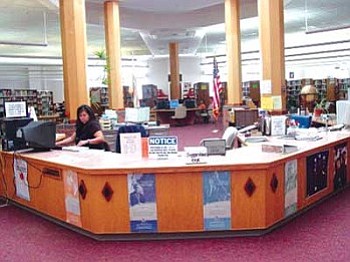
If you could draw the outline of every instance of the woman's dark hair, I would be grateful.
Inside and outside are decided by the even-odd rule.
[[[90,106],[86,105],[82,105],[78,107],[77,112],[76,124],[76,128],[80,128],[84,125],[83,124],[80,120],[79,116],[84,110],[89,116],[89,122],[96,119],[93,110]]]

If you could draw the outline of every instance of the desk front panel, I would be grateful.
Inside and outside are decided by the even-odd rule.
[[[338,156],[345,152],[347,181],[343,182],[342,187],[348,184],[349,178],[349,143],[345,140],[339,140],[299,154],[290,154],[287,158],[264,164],[248,164],[243,168],[239,165],[229,165],[225,162],[222,166],[190,165],[179,168],[173,167],[166,168],[164,162],[159,163],[159,167],[153,166],[153,162],[145,162],[145,172],[136,164],[127,167],[92,170],[79,166],[85,161],[77,159],[69,164],[52,163],[48,159],[26,156],[22,157],[28,164],[28,178],[30,201],[25,200],[16,196],[13,175],[13,154],[2,152],[3,174],[6,178],[7,190],[7,196],[14,201],[62,221],[67,221],[65,182],[62,175],[71,170],[77,174],[77,185],[79,192],[77,199],[80,210],[81,228],[96,234],[127,234],[132,232],[131,225],[128,174],[143,172],[154,175],[156,216],[157,223],[156,232],[168,233],[173,232],[200,232],[206,230],[204,206],[206,197],[205,174],[227,174],[228,178],[229,197],[230,206],[229,211],[230,227],[226,230],[243,230],[266,229],[294,213],[299,211],[338,190],[334,183],[336,174],[335,163]],[[307,163],[316,159],[318,155],[328,155],[326,184],[323,180],[309,180],[311,170]],[[75,155],[62,152],[54,152],[52,160],[57,159],[67,159]],[[295,179],[286,178],[286,163],[291,164],[295,173]],[[312,184],[324,186],[319,190],[315,189],[315,193],[309,192]],[[111,160],[118,155],[102,153],[101,159],[105,157]],[[103,193],[106,185],[111,189],[108,200]],[[95,156],[96,161],[100,163],[99,157]],[[83,184],[86,190],[81,190]]]

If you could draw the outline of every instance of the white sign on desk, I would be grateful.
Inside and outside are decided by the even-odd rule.
[[[120,133],[121,153],[123,155],[128,156],[128,158],[139,159],[143,158],[142,157],[142,148],[141,133],[122,133],[121,135]]]
[[[285,135],[286,133],[286,116],[271,116],[271,135],[274,136],[278,136]]]
[[[150,159],[154,159],[161,160],[173,158],[177,156],[178,152],[178,138],[175,136],[150,136],[148,140],[148,155]]]

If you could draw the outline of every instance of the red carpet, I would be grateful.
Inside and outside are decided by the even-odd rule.
[[[2,242],[0,252],[0,261],[133,261],[226,261],[350,261],[350,252],[348,246],[350,242],[350,187],[347,190],[332,198],[282,227],[271,233],[261,237],[244,237],[220,239],[181,240],[157,241],[123,242],[98,242],[63,228],[25,211],[12,206],[0,209],[0,233]]]
[[[343,192],[328,200],[292,221],[288,224],[262,237],[245,237],[214,239],[154,241],[124,242],[99,242],[70,231],[16,207],[11,206],[0,209],[0,234],[1,238],[0,261],[117,261],[121,262],[154,261],[252,261],[350,261],[350,252],[349,248],[350,238],[350,187]],[[212,125],[199,125],[192,127],[182,127],[182,132],[175,132],[181,128],[172,129],[171,134],[180,133],[179,139],[183,135],[195,145],[200,138],[204,129],[211,135]]]

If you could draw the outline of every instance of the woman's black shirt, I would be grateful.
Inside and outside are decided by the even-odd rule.
[[[80,140],[94,139],[95,137],[94,135],[96,132],[101,130],[101,128],[99,124],[96,120],[92,120],[86,123],[86,124],[76,128],[76,133],[75,144],[78,144]],[[104,142],[103,142],[99,144],[88,144],[83,146],[88,146],[89,148],[96,149],[105,149],[104,146]]]

